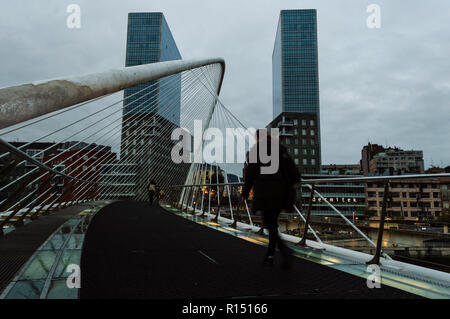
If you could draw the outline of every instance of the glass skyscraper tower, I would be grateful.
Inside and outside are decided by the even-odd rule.
[[[181,73],[170,76],[126,89],[124,93],[124,105],[122,125],[121,158],[121,166],[127,165],[133,168],[133,173],[135,177],[135,196],[146,196],[146,187],[151,179],[160,184],[172,175],[183,176],[187,168],[182,165],[176,166],[172,161],[170,156],[173,145],[171,141],[171,134],[174,129],[180,126],[181,80]],[[126,50],[126,67],[174,60],[181,60],[181,56],[171,32],[163,14],[158,12],[145,12],[141,13],[129,13]],[[174,184],[181,184],[185,179],[176,180],[171,176]],[[178,170],[180,174],[173,174]]]
[[[126,57],[126,66],[132,66],[151,63],[181,59],[181,56],[163,14],[158,12],[129,13],[128,18],[127,48]],[[125,90],[124,96],[126,99],[124,112],[128,114],[137,113],[154,112],[178,126],[180,122],[181,75],[177,74],[163,79],[150,82],[133,87]],[[160,94],[160,86],[171,92],[170,96],[167,94]],[[147,87],[150,88],[133,96],[132,95]]]
[[[268,126],[282,128],[281,141],[288,145],[293,145],[295,141],[302,141],[296,145],[300,149],[296,151],[299,157],[296,161],[303,172],[316,173],[320,170],[321,160],[320,125],[319,87],[318,64],[317,19],[316,9],[303,9],[301,10],[282,10],[280,13],[272,59],[273,93],[273,118],[276,123],[272,123]],[[291,123],[295,119],[294,123],[300,123],[296,128],[284,125],[285,122]],[[286,142],[283,137],[288,137]],[[307,123],[303,127],[301,123]]]

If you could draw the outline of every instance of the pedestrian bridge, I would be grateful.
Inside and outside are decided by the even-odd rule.
[[[372,256],[328,249],[309,241],[307,247],[295,246],[299,239],[284,236],[295,251],[295,258],[290,269],[283,269],[278,260],[273,267],[263,266],[262,260],[268,240],[266,235],[257,234],[257,229],[240,223],[234,228],[231,221],[221,217],[216,223],[213,215],[200,216],[200,212],[183,211],[169,205],[134,201],[117,201],[83,204],[50,214],[13,231],[0,239],[4,288],[1,298],[152,298],[243,298],[247,297],[278,298],[450,298],[450,288],[432,276],[415,272],[403,263],[384,261],[381,266],[381,288],[368,288],[367,279],[371,274],[365,262]],[[80,288],[70,286],[77,281],[71,277],[74,273],[70,265],[80,265],[81,275]],[[42,237],[43,228],[57,228],[47,239]],[[35,248],[40,239],[43,244]]]
[[[175,163],[172,159],[177,142],[171,135],[177,128],[191,137],[199,122],[201,131],[211,127],[222,133],[228,128],[246,129],[242,121],[232,114],[219,98],[225,67],[223,59],[171,61],[107,71],[100,73],[38,82],[0,89],[0,298],[200,298],[209,297],[242,298],[249,297],[288,298],[450,298],[450,274],[393,260],[383,249],[384,217],[388,203],[391,181],[408,178],[448,178],[450,174],[349,178],[344,180],[362,182],[377,181],[385,184],[383,207],[377,241],[373,241],[314,188],[318,183],[337,182],[343,179],[301,180],[310,190],[308,207],[293,206],[293,210],[305,225],[301,238],[282,234],[295,251],[296,258],[289,270],[282,269],[277,261],[271,269],[261,265],[267,239],[263,226],[257,224],[247,202],[241,198],[242,184],[240,178],[243,162],[228,163],[199,157],[200,161]],[[319,198],[376,252],[374,256],[324,243],[310,221],[313,198]],[[147,202],[147,184],[153,178],[163,191],[160,203],[150,206]],[[206,144],[202,140],[191,147],[195,160]],[[244,137],[243,148],[248,151],[252,143]]]
[[[290,270],[285,270],[276,262],[273,267],[263,266],[262,262],[268,238],[255,233],[248,227],[230,227],[229,221],[211,222],[212,216],[200,217],[169,206],[130,201],[118,201],[113,203],[101,202],[86,209],[86,205],[71,208],[69,212],[60,212],[43,217],[38,222],[63,214],[68,218],[32,255],[17,274],[4,290],[1,298],[218,298],[270,297],[275,298],[418,298],[422,296],[438,296],[446,290],[428,284],[428,292],[422,283],[395,274],[399,269],[393,268],[391,273],[387,267],[383,272],[381,288],[368,289],[366,265],[341,257],[318,247],[303,248],[293,246],[297,255]],[[81,288],[68,288],[67,281],[71,273],[66,270],[70,264],[81,265]],[[23,237],[13,238],[13,232],[0,240],[3,250],[12,239],[16,241],[10,253],[16,253],[29,244]],[[38,226],[31,223],[15,231],[23,232],[28,228],[38,231]]]

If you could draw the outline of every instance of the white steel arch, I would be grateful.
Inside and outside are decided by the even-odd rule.
[[[205,59],[178,60],[154,63],[110,70],[102,72],[35,82],[27,84],[0,89],[0,129],[4,128],[83,102],[122,90],[131,87],[164,77],[205,66],[215,64],[221,64],[221,76],[217,94],[220,94],[225,70],[225,61],[221,58],[207,58]]]

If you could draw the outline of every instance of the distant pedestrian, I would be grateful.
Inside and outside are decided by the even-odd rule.
[[[161,202],[164,198],[165,193],[164,193],[163,189],[160,189],[159,194],[159,199]]]
[[[148,193],[150,205],[154,204],[153,203],[154,197],[157,191],[156,184],[153,179],[151,181],[148,187]]]
[[[253,162],[249,160],[244,169],[244,187],[242,195],[247,200],[250,192],[253,187],[253,212],[262,212],[263,218],[263,226],[269,230],[269,242],[268,249],[263,261],[266,265],[273,265],[276,247],[277,245],[283,256],[283,266],[287,268],[290,266],[292,252],[278,235],[278,216],[282,210],[292,210],[296,195],[296,191],[293,186],[297,183],[301,181],[301,176],[294,162],[283,145],[279,144],[279,155],[271,154],[271,146],[272,142],[279,143],[278,139],[272,136],[265,130],[257,130],[256,138],[257,142],[250,152],[257,152],[257,161]],[[265,173],[261,173],[261,167],[268,166],[272,164],[261,161],[259,148],[264,147],[263,143],[266,143],[267,155],[272,159],[278,159],[279,163],[278,169],[274,174]]]

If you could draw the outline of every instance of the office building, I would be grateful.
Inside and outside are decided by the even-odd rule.
[[[317,174],[320,170],[320,163],[319,159],[320,150],[320,146],[316,116],[315,114],[304,114],[291,112],[289,113],[283,113],[276,117],[266,128],[278,128],[280,141],[287,149],[288,153],[292,156],[296,165],[301,173],[310,174]]]
[[[102,164],[116,159],[116,153],[112,152],[110,146],[101,145],[75,141],[69,141],[61,143],[41,142],[10,142],[14,147],[19,148],[29,156],[51,168],[71,176],[90,181],[94,183],[98,182],[98,173],[99,169]],[[0,199],[7,205],[9,199],[27,198],[26,202],[30,202],[36,199],[52,186],[54,197],[62,195],[63,201],[75,195],[80,190],[79,183],[74,187],[70,187],[76,183],[71,179],[58,175],[46,174],[41,179],[37,179],[40,174],[23,179],[23,182],[19,183],[7,188],[0,193]],[[23,160],[15,154],[10,154],[0,159],[0,167],[3,173],[0,179],[0,187],[3,187],[36,169],[38,167],[30,161],[26,161],[22,164]],[[98,184],[91,184],[85,195],[93,197],[97,194]],[[40,193],[29,194],[38,188]]]
[[[330,164],[328,165],[322,165],[321,169],[321,173],[323,174],[340,175],[361,175],[362,173],[360,164]]]
[[[173,185],[183,183],[187,171],[186,164],[175,165],[171,159],[171,151],[174,144],[171,140],[171,132],[180,125],[181,81],[181,73],[170,76],[124,90],[124,112],[122,125],[121,162],[115,168],[123,168],[131,166],[136,177],[135,183],[136,188],[133,193],[137,197],[146,198],[146,187],[152,178],[159,185],[169,177],[178,179],[172,181]],[[131,66],[182,59],[179,51],[163,14],[158,12],[129,13],[128,18],[127,50],[126,55],[126,66]]]
[[[369,174],[370,170],[370,162],[376,154],[383,152],[384,152],[385,148],[383,146],[376,144],[368,143],[368,145],[364,146],[361,152],[361,159],[360,163],[363,174],[364,175],[365,175]]]
[[[163,14],[158,12],[144,12],[142,13],[129,13],[128,18],[128,25],[126,55],[126,67],[152,63],[175,60],[179,60],[182,58]],[[124,94],[125,102],[124,115],[152,113],[156,113],[178,126],[180,126],[181,75],[177,74],[165,78],[153,81],[126,89]],[[170,90],[171,95],[164,94],[164,90]]]
[[[423,151],[413,150],[403,150],[397,147],[391,148],[392,147],[385,148],[379,145],[370,143],[362,148],[362,154],[361,165],[364,175],[391,175],[414,174],[424,174],[424,168]]]
[[[101,187],[99,193],[99,199],[115,199],[128,200],[132,199],[137,195],[135,194],[136,188],[136,169],[137,165],[134,163],[123,163],[118,160],[112,161],[114,162],[102,164],[100,168],[100,183],[107,186]]]
[[[392,201],[388,201],[386,216],[389,218],[407,221],[416,221],[429,222],[438,217],[445,211],[449,211],[450,207],[450,178],[429,178],[412,180],[414,179],[396,180],[390,184],[390,193],[392,197]],[[367,209],[374,212],[374,218],[378,218],[381,214],[384,192],[384,184],[372,182],[366,184]]]
[[[316,191],[318,192],[332,205],[342,214],[348,217],[364,217],[366,204],[365,187],[364,183],[352,182],[347,182],[344,180],[341,182],[329,182],[316,184]],[[321,197],[316,194],[313,199],[312,209],[311,212],[312,216],[335,217],[339,216]],[[297,205],[303,212],[307,212],[310,195],[310,189],[306,186],[302,184],[301,191],[301,197],[298,197],[298,201]],[[335,175],[330,173],[328,174],[302,175],[304,179],[349,178],[354,178],[361,177],[361,175]]]
[[[302,157],[297,157],[298,167],[302,173],[319,173],[321,161],[320,115],[317,34],[317,16],[315,8],[307,10],[281,10],[279,19],[272,59],[273,93],[273,120],[267,127],[279,127],[282,132],[280,139],[286,146],[293,145],[297,138],[299,151]],[[284,125],[285,122],[295,121],[309,125],[297,127],[296,132],[294,126]],[[305,145],[301,144],[302,139],[308,139]],[[312,140],[313,145],[308,144]]]

